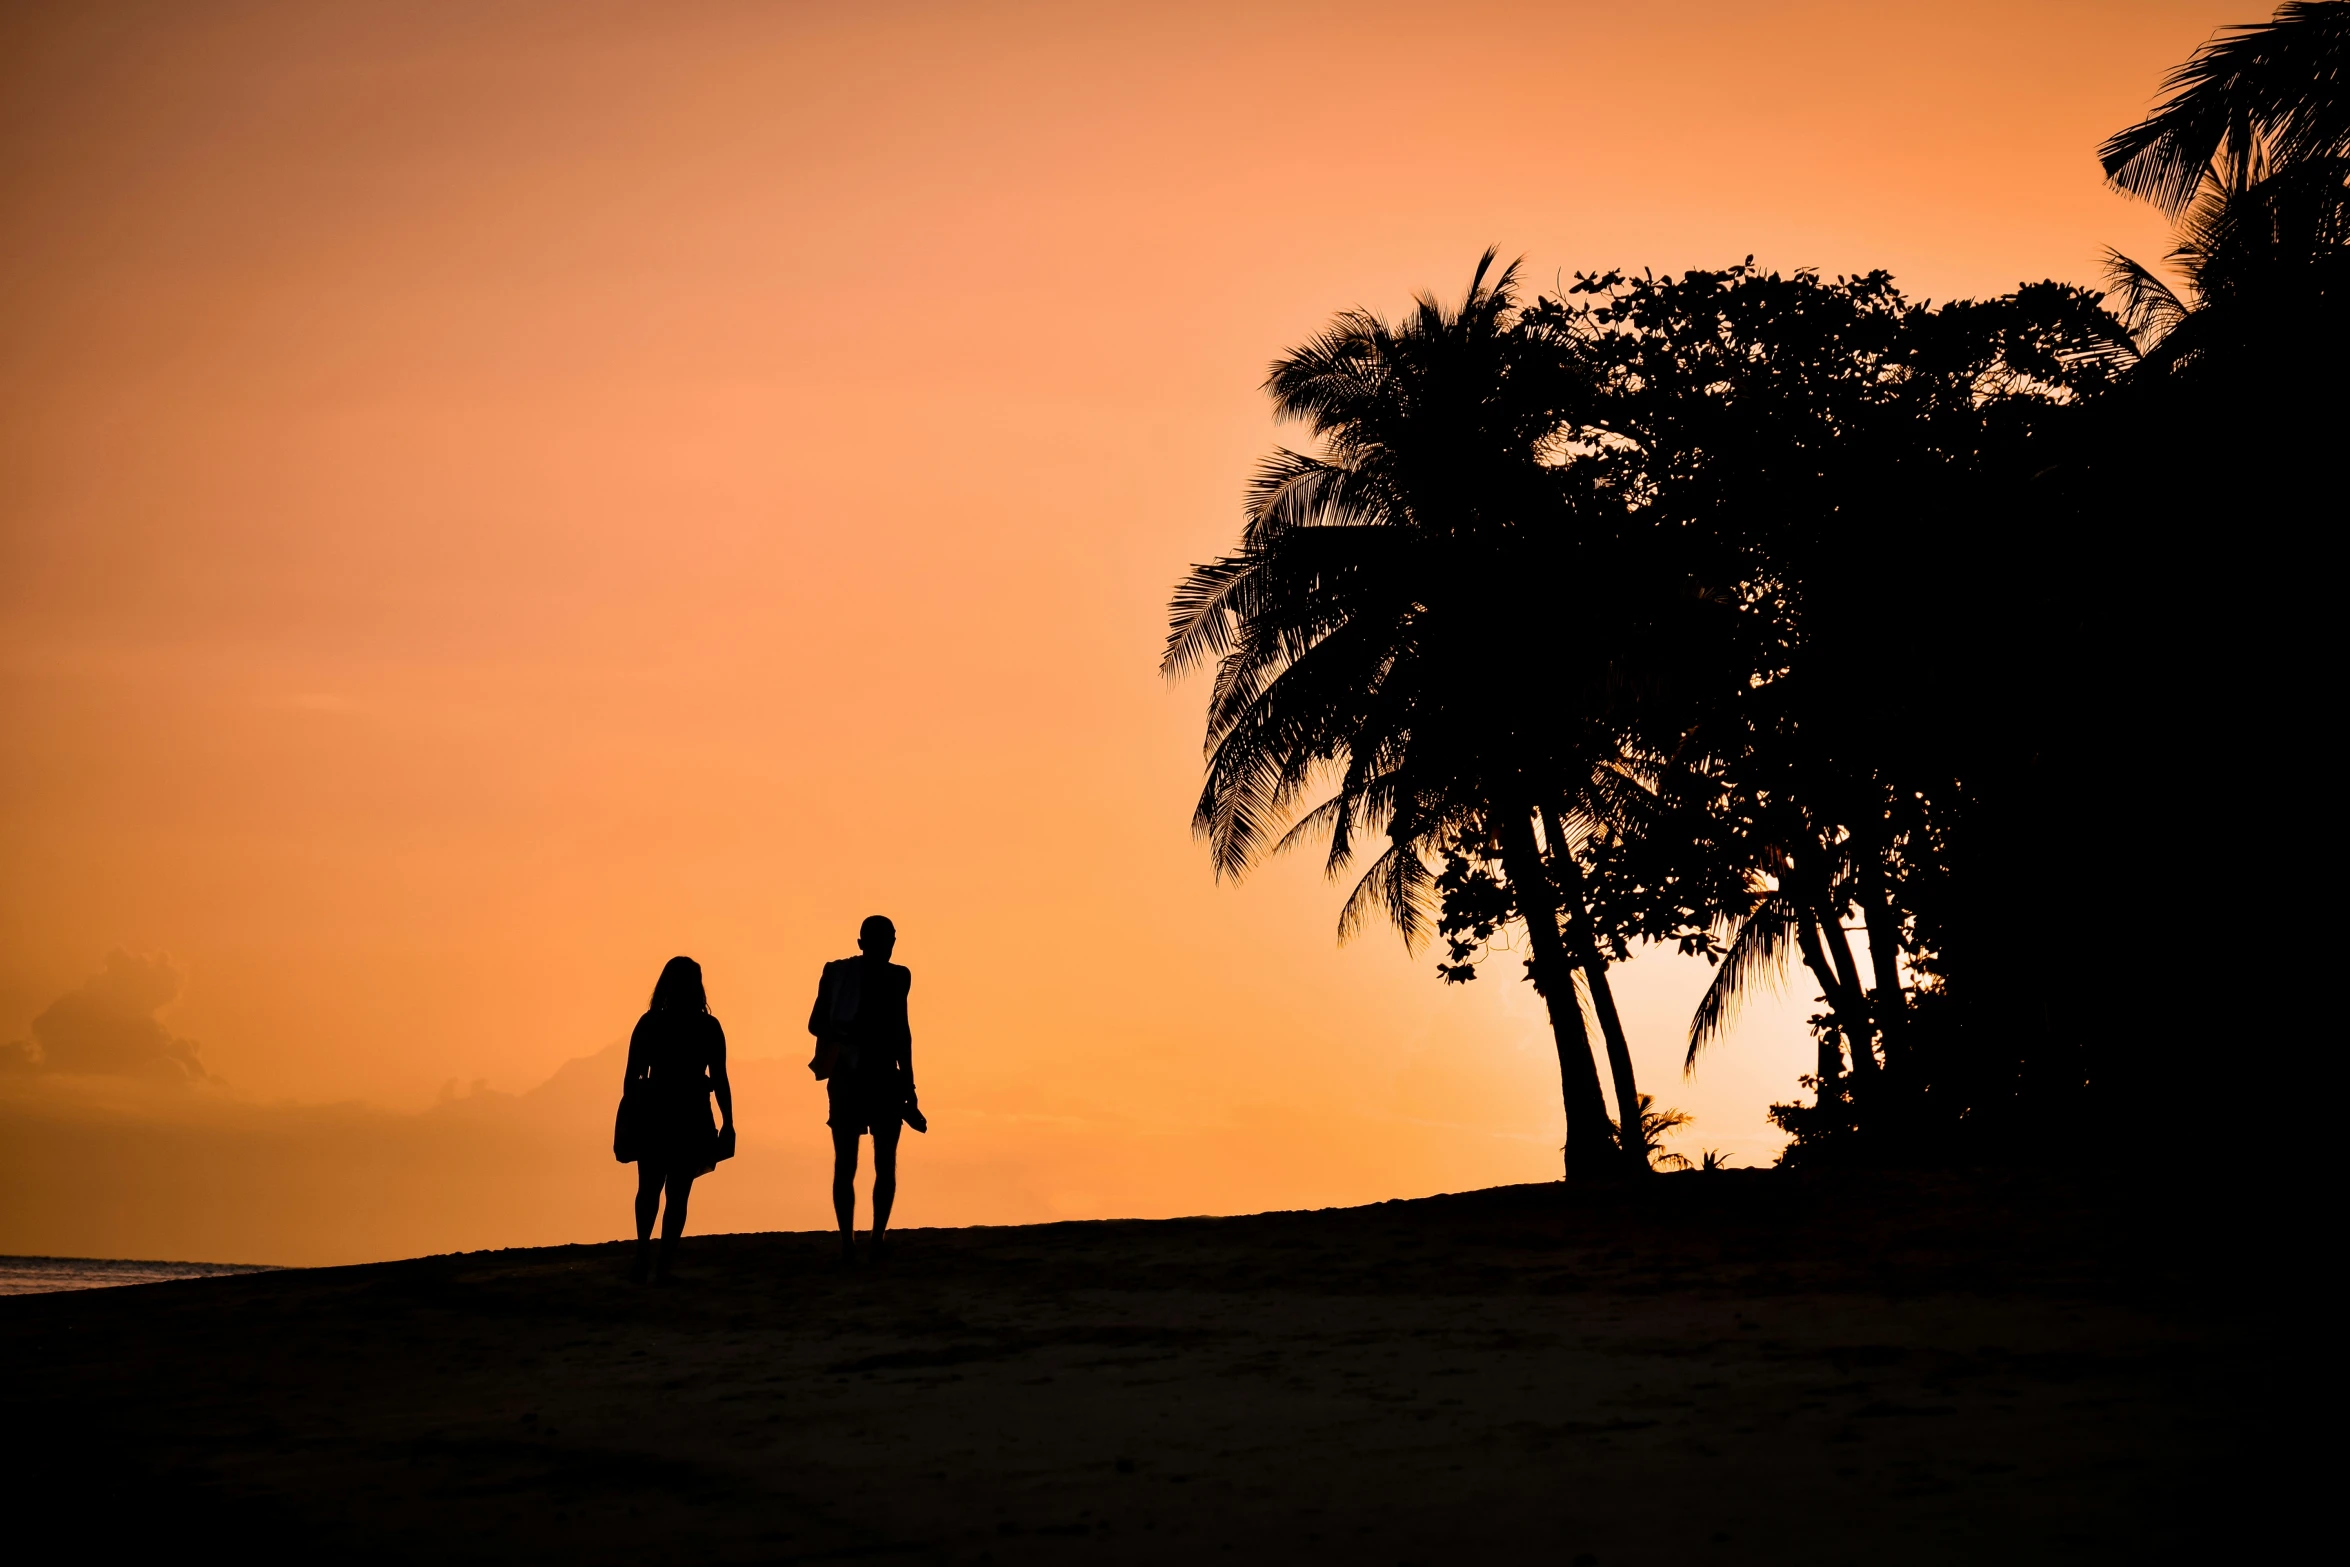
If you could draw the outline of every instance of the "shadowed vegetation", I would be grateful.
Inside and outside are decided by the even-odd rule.
[[[1414,947],[1441,939],[1445,981],[1473,981],[1505,929],[1522,933],[1525,974],[1546,1000],[1559,1062],[1570,1178],[1649,1170],[1657,1152],[1646,1114],[1641,1094],[1607,974],[1640,943],[1672,943],[1719,965],[1685,1040],[1688,1069],[1727,1034],[1743,997],[1801,962],[1821,999],[1810,1100],[1774,1108],[1798,1162],[2041,1158],[2064,1150],[2086,1118],[2143,1113],[2178,1087],[2200,1018],[2126,977],[2087,982],[2048,922],[2094,931],[2179,900],[2158,871],[2211,692],[2285,736],[2308,616],[2257,613],[2308,589],[2287,565],[2338,421],[2350,136],[2338,70],[2350,4],[2286,5],[2270,25],[2229,30],[2173,75],[2174,98],[2102,149],[2112,179],[2178,217],[2177,284],[2117,256],[2109,294],[2049,280],[1989,300],[1914,302],[1884,272],[1833,278],[1740,265],[1679,275],[1580,274],[1556,295],[1531,297],[1489,250],[1456,307],[1424,295],[1399,322],[1356,309],[1274,365],[1266,390],[1315,447],[1274,452],[1251,487],[1240,544],[1178,585],[1163,668],[1172,677],[1211,663],[1206,778],[1194,820],[1223,876],[1318,836],[1331,874],[1355,873],[1339,934],[1380,915]],[[2261,897],[2267,858],[2245,845],[2200,857],[2203,906]],[[2221,561],[2168,530],[2226,528]]]

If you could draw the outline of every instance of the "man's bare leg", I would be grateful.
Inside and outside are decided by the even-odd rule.
[[[853,1229],[855,1198],[854,1184],[859,1158],[859,1132],[833,1128],[835,1159],[832,1192],[834,1210],[841,1238],[843,1260],[853,1260],[855,1254]]]
[[[873,1244],[877,1257],[885,1250],[886,1232],[894,1201],[896,1182],[896,1162],[901,1124],[893,1120],[885,1130],[877,1126],[873,1133],[876,1172],[873,1189],[874,1229]]]

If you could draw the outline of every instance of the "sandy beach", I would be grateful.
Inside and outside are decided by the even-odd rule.
[[[481,1253],[0,1301],[14,1475],[159,1543],[222,1528],[266,1550],[368,1560],[792,1561],[874,1557],[957,1561],[1462,1560],[1493,1552],[1564,1562],[2148,1561],[2192,1554],[2216,1518],[2243,1507],[2251,1402],[2266,1383],[2260,1301],[2205,1287],[2178,1263],[2193,1225],[2130,1219],[2078,1185],[2042,1178],[1801,1178],[1765,1173],[1663,1176],[1640,1191],[1516,1187],[1343,1211],[905,1233],[888,1263],[842,1271],[825,1234],[691,1237],[677,1288],[630,1287],[620,1245]]]

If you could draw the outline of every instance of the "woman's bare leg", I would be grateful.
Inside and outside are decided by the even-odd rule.
[[[859,1132],[833,1128],[835,1159],[832,1192],[834,1210],[840,1232],[844,1259],[854,1255],[853,1227],[855,1198],[854,1184],[859,1158]]]
[[[651,1160],[638,1161],[638,1189],[634,1202],[637,1242],[636,1254],[631,1276],[640,1283],[647,1274],[650,1261],[650,1239],[665,1176],[659,1165]]]
[[[638,1164],[638,1189],[635,1199],[636,1234],[640,1241],[650,1239],[664,1181],[664,1170],[652,1160],[644,1160]]]
[[[686,1223],[691,1189],[695,1177],[689,1173],[671,1171],[666,1178],[667,1199],[662,1225],[662,1237],[656,1278],[664,1281],[670,1276],[673,1259]]]
[[[877,1125],[873,1133],[875,1176],[872,1196],[874,1215],[873,1237],[876,1251],[881,1250],[894,1202],[896,1179],[896,1159],[902,1124],[892,1120],[885,1129]]]

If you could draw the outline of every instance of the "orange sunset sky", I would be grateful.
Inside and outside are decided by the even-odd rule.
[[[1243,481],[1279,431],[1257,388],[1269,360],[1343,307],[1459,293],[1487,243],[1543,287],[1581,267],[1881,267],[1933,299],[2096,275],[2103,246],[2160,256],[2160,218],[2102,188],[2093,151],[2217,25],[2266,16],[2249,4],[1282,6],[311,4],[13,5],[0,14],[0,1044],[75,1029],[201,1064],[207,1081],[35,1069],[26,1050],[0,1078],[0,1251],[300,1262],[622,1234],[631,1175],[607,1156],[617,1057],[526,1093],[622,1039],[672,952],[701,959],[743,1083],[744,1154],[696,1190],[696,1230],[825,1224],[823,1094],[802,1069],[814,973],[874,910],[899,921],[931,1136],[908,1139],[901,1224],[1312,1206],[1556,1176],[1562,1116],[1540,1001],[1501,964],[1453,989],[1383,928],[1336,946],[1339,897],[1309,855],[1220,887],[1188,831],[1206,687],[1156,675],[1169,586],[1236,536]],[[1797,1094],[1810,986],[1760,1008],[1684,1082],[1678,1058],[1703,964],[1658,953],[1620,979],[1645,1087],[1699,1117],[1676,1145],[1771,1159],[1765,1104]]]

